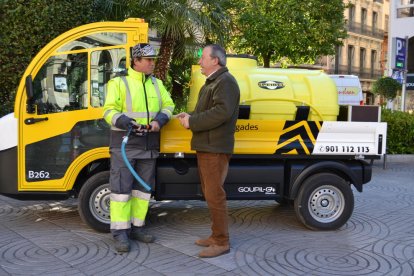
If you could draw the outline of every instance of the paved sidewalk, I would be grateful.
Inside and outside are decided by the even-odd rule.
[[[408,275],[414,275],[414,156],[388,156],[386,170],[384,170],[382,161],[375,161],[372,182],[364,186],[364,193],[355,192],[355,207],[353,215],[346,225],[337,231],[319,232],[306,229],[296,218],[293,208],[279,205],[272,201],[229,201],[231,244],[231,253],[213,259],[201,259],[197,257],[200,248],[193,243],[196,239],[209,234],[208,210],[204,202],[190,201],[153,202],[151,206],[148,229],[157,236],[156,242],[150,245],[134,242],[129,254],[116,254],[110,234],[97,233],[87,227],[79,218],[75,200],[57,201],[17,201],[0,195],[0,275]]]

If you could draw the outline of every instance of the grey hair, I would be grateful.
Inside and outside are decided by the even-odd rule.
[[[211,48],[211,55],[209,55],[213,58],[218,58],[218,62],[220,66],[226,66],[226,53],[225,51],[220,45],[216,44],[211,44],[206,46]]]

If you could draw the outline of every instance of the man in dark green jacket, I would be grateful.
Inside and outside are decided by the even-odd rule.
[[[214,257],[230,252],[228,225],[228,218],[226,200],[226,195],[223,185],[228,171],[229,161],[234,148],[234,136],[239,107],[240,91],[236,80],[229,72],[226,66],[226,57],[225,50],[219,45],[213,44],[205,47],[199,62],[202,74],[207,77],[206,81],[200,92],[194,112],[190,115],[186,113],[181,113],[177,115],[183,127],[190,129],[193,134],[191,142],[191,148],[196,151],[199,172],[202,190],[208,205],[212,224],[211,228],[212,232],[208,238],[197,240],[195,244],[207,247],[199,253],[199,257]]]

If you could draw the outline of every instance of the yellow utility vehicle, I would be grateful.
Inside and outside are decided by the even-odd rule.
[[[335,229],[345,224],[353,212],[354,200],[351,184],[361,193],[364,184],[371,180],[371,160],[380,158],[386,151],[386,123],[336,121],[339,110],[336,87],[333,81],[321,71],[294,69],[273,69],[259,68],[255,59],[249,56],[237,55],[228,57],[228,68],[238,81],[241,91],[240,117],[237,123],[235,149],[225,186],[229,199],[264,200],[292,203],[298,217],[308,228],[326,230]],[[102,118],[107,82],[130,66],[130,50],[137,42],[148,42],[148,24],[141,19],[129,19],[123,22],[100,22],[77,27],[57,37],[43,48],[33,59],[24,74],[17,91],[14,112],[0,119],[0,193],[11,197],[34,199],[47,196],[52,199],[72,196],[79,197],[79,211],[83,220],[97,231],[109,231],[109,127]],[[157,163],[156,187],[153,192],[155,200],[180,199],[202,199],[195,155],[190,148],[191,132],[181,127],[177,119],[172,119],[161,131],[161,153]],[[188,107],[189,112],[194,108],[198,92],[204,81],[197,65],[192,70],[191,89]]]

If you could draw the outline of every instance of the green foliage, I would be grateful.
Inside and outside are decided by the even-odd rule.
[[[205,0],[192,1],[184,0],[94,0],[95,5],[100,18],[107,20],[122,20],[127,17],[135,17],[144,18],[149,24],[150,28],[157,30],[161,40],[161,44],[154,74],[162,80],[174,84],[172,92],[174,98],[177,98],[184,93],[175,89],[179,80],[175,80],[173,75],[167,76],[172,72],[170,62],[174,62],[177,65],[184,65],[187,63],[182,61],[189,46],[192,47],[213,41],[223,44],[230,32],[230,28],[222,28],[223,24],[230,25],[230,18],[226,8],[229,0],[219,0],[215,1]]]
[[[196,56],[195,52],[190,52],[186,54],[185,58],[179,60],[177,59],[173,59],[170,65],[168,82],[166,84],[171,92],[175,105],[174,113],[177,114],[181,112],[185,112],[187,109],[187,105],[190,88],[189,86],[191,75],[191,71],[192,65],[196,64],[198,60]]]
[[[216,39],[223,40],[224,35],[228,30],[221,24],[228,24],[229,18],[225,11],[221,6],[223,0],[212,1],[206,0],[191,1],[185,0],[172,0],[168,1],[162,0],[130,0],[130,6],[131,15],[145,18],[151,27],[156,29],[159,33],[161,37],[161,44],[159,54],[154,73],[157,77],[163,80],[167,80],[167,73],[169,70],[170,62],[173,55],[177,56],[182,55],[187,45],[202,44],[206,41],[209,34]]]
[[[382,109],[382,113],[381,117],[383,122],[387,122],[387,153],[392,154],[414,154],[414,115],[407,113],[399,111],[393,111],[386,109]]]
[[[130,0],[93,0],[93,3],[95,11],[95,17],[96,17],[103,21],[122,21],[129,17],[130,17],[130,9],[129,4]]]
[[[169,73],[169,83],[175,99],[179,106],[185,107],[187,94],[186,85],[188,83],[191,65],[197,62],[186,56],[186,51],[189,46],[194,48],[206,42],[224,42],[229,33],[229,29],[221,26],[230,24],[230,18],[225,8],[229,0],[212,1],[204,0],[195,2],[184,0],[165,1],[161,0],[37,0],[29,1],[17,0],[2,0],[0,4],[0,15],[2,19],[3,27],[0,34],[0,117],[13,111],[14,95],[24,71],[38,51],[54,38],[64,32],[80,25],[101,20],[121,21],[128,17],[141,17],[150,22],[151,28],[156,28],[163,37],[162,42],[170,43],[169,39],[173,37],[173,43],[167,45],[164,56],[158,60],[165,60],[159,64],[161,71]],[[173,69],[168,69],[171,60]]]
[[[0,3],[0,17],[2,21],[2,27],[0,31],[0,101],[2,104],[0,111],[0,117],[8,113],[13,112],[14,99],[14,95],[25,69],[39,50],[54,38],[60,34],[68,30],[80,25],[94,21],[94,13],[91,0],[33,0],[29,1],[19,0],[2,0]]]
[[[345,21],[343,16],[345,7],[342,0],[311,0],[307,1],[287,0],[270,0],[266,1],[252,0],[232,0],[235,7],[234,15],[239,35],[234,36],[234,46],[237,50],[260,57],[263,61],[265,67],[269,67],[271,61],[280,62],[285,65],[292,64],[313,63],[317,57],[324,55],[334,55],[336,45],[342,45],[341,39],[346,38]]]
[[[395,98],[397,94],[397,91],[401,89],[402,85],[396,80],[390,77],[381,77],[381,78],[374,82],[372,88],[372,92],[384,96],[386,99],[391,100]]]
[[[214,37],[215,42],[223,42],[230,29],[222,27],[230,23],[230,18],[225,8],[227,4],[227,0],[218,0],[214,1],[206,0],[191,1],[185,0],[129,0],[129,6],[132,15],[144,18],[148,21],[151,27],[157,29],[161,36],[170,38],[175,41],[180,40],[184,37],[190,38],[194,42],[204,43],[205,36],[210,36]]]

